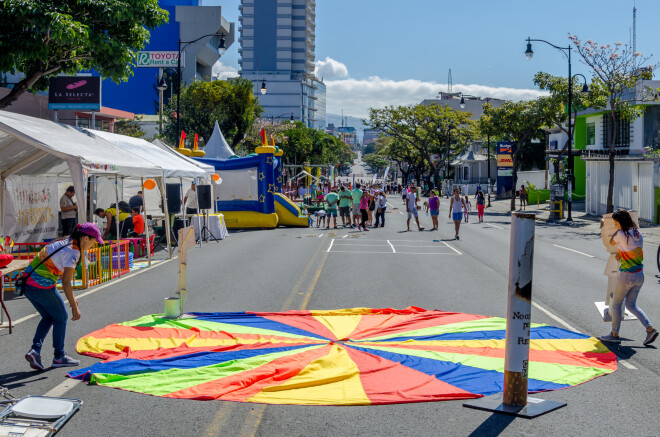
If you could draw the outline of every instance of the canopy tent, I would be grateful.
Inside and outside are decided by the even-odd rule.
[[[12,175],[49,176],[72,181],[77,193],[82,193],[78,198],[80,207],[78,213],[80,221],[84,221],[87,208],[87,179],[90,174],[99,174],[144,177],[161,177],[164,171],[153,163],[137,155],[99,137],[80,131],[73,127],[56,123],[50,121],[4,111],[0,111],[0,210],[1,230],[4,235],[4,221],[5,213],[4,200],[6,179]]]
[[[223,135],[220,129],[217,121],[216,120],[212,134],[204,148],[205,158],[223,160],[229,159],[231,156],[235,156],[234,152],[228,144]]]

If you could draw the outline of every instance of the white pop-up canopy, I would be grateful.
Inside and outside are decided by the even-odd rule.
[[[73,127],[15,113],[0,111],[0,178],[2,182],[0,189],[0,210],[4,228],[4,198],[6,178],[13,175],[44,176],[54,176],[59,178],[72,180],[77,193],[83,193],[78,198],[80,207],[78,213],[82,222],[87,211],[86,200],[87,177],[91,174],[103,174],[142,177],[161,177],[164,171],[155,164],[104,139],[80,131]]]
[[[216,120],[212,134],[204,148],[205,158],[224,160],[226,160],[235,155],[234,151],[230,147],[224,137],[220,129],[217,121]]]
[[[152,163],[162,169],[164,177],[206,177],[208,173],[205,169],[187,160],[185,156],[178,154],[173,151],[171,153],[141,138],[137,138],[101,131],[82,129],[82,131],[90,135],[103,139],[112,143],[128,152]]]

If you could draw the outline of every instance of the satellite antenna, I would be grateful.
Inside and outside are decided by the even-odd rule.
[[[633,12],[633,34],[632,43],[633,55],[636,51],[636,12],[637,10],[635,6],[634,5]]]

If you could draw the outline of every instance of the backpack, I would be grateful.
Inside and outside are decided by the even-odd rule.
[[[125,201],[119,201],[118,206],[119,206],[119,210],[124,213],[128,213],[130,214],[132,210],[128,203]],[[116,206],[116,204],[114,203],[112,204],[111,204],[109,208],[115,208]]]

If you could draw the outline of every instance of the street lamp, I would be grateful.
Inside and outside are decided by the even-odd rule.
[[[226,37],[224,33],[215,33],[211,34],[208,34],[191,41],[184,41],[178,40],[177,76],[177,114],[176,112],[177,120],[177,135],[181,135],[180,101],[181,81],[181,53],[187,46],[207,37],[216,36],[220,37],[219,43],[217,49],[220,56],[224,55],[227,49],[224,37]]]
[[[265,95],[267,91],[266,84],[266,83],[265,79],[262,80],[262,84],[260,90],[260,91],[262,95]]]
[[[274,120],[277,119],[281,118],[286,115],[290,115],[289,122],[290,124],[294,124],[295,120],[294,121],[294,116],[293,112],[286,112],[288,113],[279,114],[281,115],[271,117],[271,122],[272,126],[274,124]]]
[[[539,39],[532,39],[528,36],[527,41],[527,47],[525,51],[525,55],[528,60],[532,59],[534,53],[532,49],[532,41],[545,43],[560,51],[567,57],[568,63],[568,134],[569,138],[568,145],[568,167],[567,184],[570,184],[571,192],[574,187],[574,181],[573,174],[574,166],[572,150],[573,135],[572,128],[572,106],[573,86],[572,88],[573,77],[571,67],[571,55],[572,49],[570,45],[567,47],[563,47],[557,46],[547,41]],[[572,221],[572,191],[568,197],[567,216],[567,221]],[[585,87],[586,85],[586,78],[585,80]]]
[[[488,202],[487,206],[491,208],[491,165],[490,142],[490,134],[488,131],[487,136],[487,171],[488,183],[487,194]],[[487,104],[494,98],[489,97],[483,98]]]

